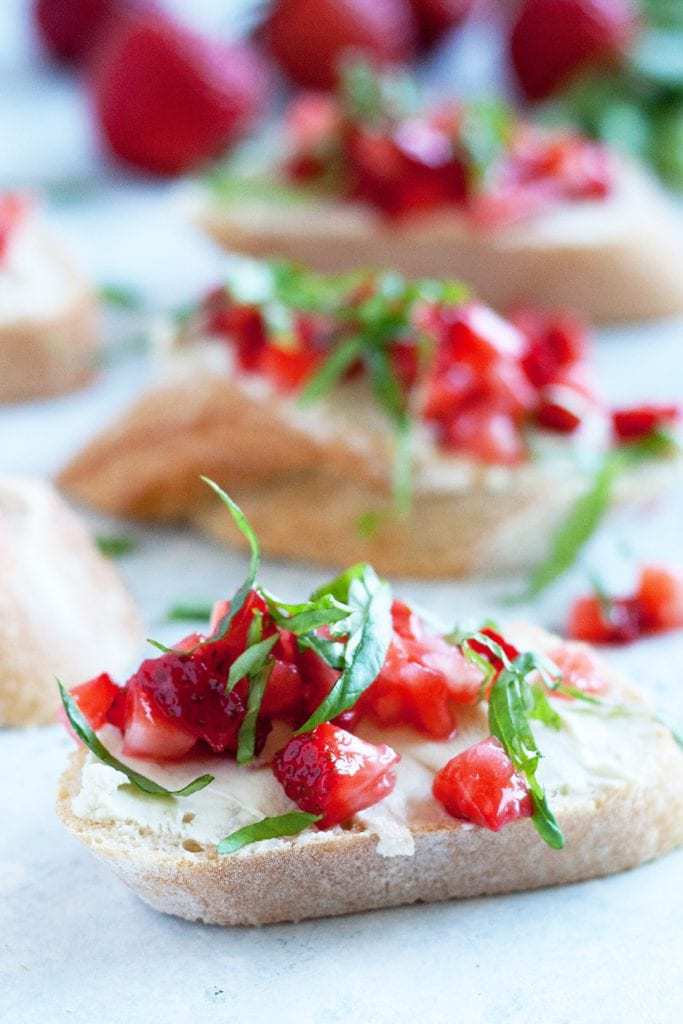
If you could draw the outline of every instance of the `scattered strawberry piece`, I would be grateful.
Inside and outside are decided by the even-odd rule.
[[[468,821],[496,832],[510,822],[533,814],[532,799],[523,776],[517,772],[499,740],[493,737],[489,737],[462,752],[450,760],[436,775],[433,785],[433,795],[453,817]]]
[[[108,673],[103,673],[92,679],[75,687],[70,692],[72,697],[90,726],[96,732],[107,722],[110,709],[121,688],[115,684]]]
[[[422,47],[428,48],[435,44],[447,33],[462,23],[474,8],[476,0],[409,0],[417,24],[419,41]]]
[[[642,569],[635,594],[600,600],[598,595],[585,595],[575,601],[570,612],[568,627],[568,635],[573,638],[599,644],[622,644],[629,643],[643,636],[683,627],[683,577],[667,568],[656,566],[647,566]]]
[[[623,54],[634,37],[638,25],[637,9],[632,0],[522,0],[513,22],[509,43],[511,59],[522,91],[528,100],[541,100],[560,89],[574,73],[596,64],[611,61]]]
[[[573,433],[579,426],[581,422],[581,418],[576,411],[557,401],[548,400],[541,402],[536,415],[537,422],[540,426],[558,433],[567,434]]]
[[[617,439],[624,442],[634,441],[646,436],[659,428],[670,426],[681,417],[681,408],[674,404],[664,404],[660,405],[650,404],[636,407],[613,410],[612,417],[614,432]]]
[[[194,734],[175,722],[170,716],[160,709],[154,698],[154,694],[135,679],[127,684],[125,692],[125,706],[123,722],[124,743],[123,754],[155,760],[175,760],[183,757],[194,747],[197,738]],[[155,663],[146,661],[139,672],[145,673],[145,667]],[[163,666],[159,666],[159,671],[168,666],[168,660]],[[165,660],[171,656],[165,655]]]
[[[361,0],[276,0],[263,30],[266,47],[290,80],[302,86],[327,89],[335,86],[339,64],[347,52],[364,53],[381,65],[403,63],[411,56],[414,45],[415,28],[409,8],[404,0],[375,0],[370,4]]]
[[[117,20],[137,7],[152,6],[144,0],[34,0],[33,17],[43,45],[54,58],[64,63],[80,63],[88,54],[99,37],[106,31],[110,31]]]
[[[17,193],[6,193],[0,195],[0,265],[5,258],[14,233],[27,213],[29,202],[26,197]]]
[[[262,108],[265,96],[265,72],[257,53],[247,45],[230,45],[200,36],[153,9],[124,19],[103,40],[94,57],[93,100],[101,131],[115,155],[136,167],[156,174],[173,175],[196,168],[224,152],[245,131]]]
[[[584,692],[588,694],[597,695],[605,692],[606,684],[602,676],[600,667],[592,651],[588,648],[578,645],[565,644],[549,652],[549,658],[559,669],[564,685]]]
[[[392,792],[396,782],[395,768],[401,757],[386,744],[371,744],[330,723],[318,725],[311,733],[293,737],[274,759],[273,771],[286,793],[302,810],[324,816],[317,826],[323,830],[344,822],[357,812],[375,804]]]
[[[502,658],[495,654],[488,645],[476,639],[472,639],[468,641],[468,646],[477,653],[483,656],[492,666],[495,670],[497,674],[501,672],[505,666]],[[499,646],[510,662],[513,662],[519,655],[519,650],[512,644],[505,639],[501,634],[489,627],[486,627],[479,631]]]

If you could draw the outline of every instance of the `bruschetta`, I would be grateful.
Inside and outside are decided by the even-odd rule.
[[[44,225],[35,204],[24,196],[13,193],[0,194],[0,402],[14,402],[68,392],[87,383],[95,373],[100,337],[98,319],[98,304],[92,287],[57,240]]]
[[[295,100],[284,124],[284,157],[241,177],[233,170],[215,174],[195,192],[192,207],[197,221],[227,249],[258,257],[280,257],[303,262],[325,273],[360,267],[389,266],[411,277],[456,277],[468,281],[478,294],[498,310],[520,302],[578,310],[595,321],[627,321],[669,315],[683,310],[683,285],[678,269],[683,258],[683,222],[661,189],[644,171],[599,144],[573,134],[542,131],[522,122],[501,104],[454,104],[408,113],[397,101],[397,89],[365,73],[350,76],[340,98],[306,94]]]
[[[214,290],[163,338],[159,384],[92,442],[61,472],[60,483],[71,495],[109,513],[151,519],[190,518],[221,539],[240,540],[206,498],[198,476],[206,472],[230,489],[254,521],[268,555],[299,558],[339,566],[362,558],[386,574],[431,577],[520,569],[544,557],[551,538],[577,499],[596,486],[598,506],[612,489],[618,497],[649,496],[680,467],[675,442],[662,434],[678,416],[676,406],[650,407],[639,431],[622,437],[615,425],[623,421],[601,402],[589,374],[586,331],[572,318],[518,311],[513,321],[502,319],[453,282],[408,281],[393,273],[360,273],[329,278],[286,264],[239,264],[226,285]]]
[[[52,722],[60,704],[55,695],[55,673],[71,684],[105,665],[112,671],[125,671],[142,643],[142,628],[137,609],[110,561],[101,555],[82,524],[48,483],[28,478],[1,477],[0,486],[0,725],[32,725]]]
[[[599,660],[591,649],[522,624],[463,632],[439,630],[395,597],[368,565],[357,565],[293,606],[257,585],[258,551],[251,527],[232,502],[231,511],[252,544],[250,574],[231,601],[218,603],[207,635],[194,634],[142,665],[121,688],[105,675],[61,694],[69,723],[82,745],[62,778],[57,809],[66,827],[143,899],[160,911],[219,925],[260,924],[347,913],[400,904],[507,892],[581,880],[620,871],[665,853],[683,842],[683,751],[641,695]]]

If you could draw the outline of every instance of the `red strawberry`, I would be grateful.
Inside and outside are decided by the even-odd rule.
[[[612,416],[614,432],[618,440],[625,442],[633,441],[648,435],[658,428],[671,426],[675,421],[681,417],[681,408],[675,404],[661,405],[650,404],[641,406],[614,410]]]
[[[18,193],[0,194],[0,264],[5,257],[15,231],[25,216],[30,203],[26,197]]]
[[[317,827],[325,829],[344,822],[357,812],[375,804],[391,793],[395,785],[395,767],[401,757],[386,744],[371,744],[328,722],[318,726],[310,733],[293,737],[277,755],[273,763],[273,770],[288,796],[304,811],[323,815]]]
[[[521,89],[529,100],[543,99],[564,85],[572,74],[588,66],[615,58],[624,52],[634,35],[637,27],[637,11],[633,0],[522,0],[512,28],[509,45],[511,58]]]
[[[448,762],[435,777],[432,791],[435,797],[453,817],[466,820],[496,832],[511,821],[533,814],[533,804],[524,778],[517,772],[499,740],[489,737],[462,752]]]
[[[101,728],[108,719],[110,709],[115,699],[122,691],[113,681],[108,673],[103,673],[93,679],[75,687],[69,692],[92,729],[97,730]]]
[[[331,88],[336,84],[338,63],[347,51],[363,52],[380,64],[403,63],[410,57],[413,50],[415,27],[406,0],[373,0],[372,4],[364,0],[277,0],[264,27],[264,37],[268,49],[283,71],[297,84],[308,87]]]
[[[264,104],[266,78],[263,65],[253,49],[245,45],[229,45],[200,36],[157,12],[151,11],[124,19],[98,49],[94,57],[93,100],[101,131],[115,155],[136,167],[154,173],[170,175],[193,169],[220,155],[245,131]]]
[[[421,45],[427,48],[434,44],[444,35],[461,23],[470,13],[474,7],[476,0],[410,0],[418,30],[418,37]]]
[[[78,63],[85,58],[99,35],[110,28],[116,18],[126,11],[143,4],[143,0],[109,0],[34,0],[33,17],[43,44],[52,56],[65,63]]]

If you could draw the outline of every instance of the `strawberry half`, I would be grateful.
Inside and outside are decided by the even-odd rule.
[[[523,817],[529,817],[533,812],[532,800],[525,780],[517,771],[498,739],[489,737],[452,758],[436,775],[433,785],[433,795],[452,816],[497,831],[510,822]]]
[[[123,19],[94,55],[92,89],[93,101],[101,132],[115,155],[139,169],[168,176],[193,169],[222,154],[246,130],[264,105],[266,76],[262,62],[254,50],[246,45],[229,45],[200,36],[158,12],[150,11]]]
[[[288,796],[304,811],[322,815],[317,828],[326,829],[346,821],[355,813],[373,805],[391,793],[395,785],[395,769],[400,757],[392,748],[384,744],[371,744],[328,722],[318,726],[310,733],[293,737],[275,757],[273,771]]]

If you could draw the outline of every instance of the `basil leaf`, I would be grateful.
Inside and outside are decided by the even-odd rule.
[[[388,584],[380,581],[372,569],[366,565],[362,576],[351,581],[348,594],[348,602],[356,611],[358,623],[353,633],[349,635],[344,650],[344,665],[342,673],[327,697],[299,729],[298,733],[309,731],[319,724],[328,721],[354,705],[360,696],[378,676],[387,654],[393,630],[391,612],[391,592]]]
[[[266,663],[272,649],[280,637],[276,633],[246,648],[235,660],[230,667],[226,692],[230,693],[239,681],[260,671]]]
[[[178,652],[162,643],[151,638],[147,638],[146,642],[158,650],[163,654],[174,653],[178,653]]]
[[[135,538],[123,535],[116,536],[112,535],[96,535],[95,540],[96,546],[100,552],[107,557],[114,558],[120,557],[136,549],[137,545]]]
[[[311,601],[318,601],[326,595],[330,595],[341,603],[348,604],[349,593],[351,584],[354,580],[362,578],[365,573],[370,567],[365,563],[357,563],[348,568],[343,572],[329,582],[322,585],[311,594]]]
[[[297,638],[299,648],[307,648],[313,650],[327,665],[336,670],[342,671],[344,667],[344,644],[319,636],[314,633],[310,633]]]
[[[251,678],[246,714],[241,724],[238,735],[238,747],[236,757],[237,763],[243,764],[253,760],[255,750],[256,728],[258,716],[265,691],[274,662],[270,658]]]
[[[212,605],[207,603],[179,603],[170,607],[165,614],[166,621],[200,621],[204,622],[209,621],[212,613]]]
[[[149,795],[156,796],[188,796],[205,788],[215,779],[211,774],[202,775],[178,790],[171,791],[135,771],[109,753],[90,726],[74,699],[59,680],[57,681],[62,704],[70,724],[76,734],[91,752],[103,763],[125,774],[132,785]]]
[[[530,718],[538,720],[544,724],[556,730],[562,729],[562,721],[561,717],[556,710],[552,707],[542,686],[538,684],[534,684],[530,689],[533,700],[532,705],[528,712]]]
[[[312,404],[328,394],[360,355],[363,348],[363,340],[359,337],[352,337],[342,342],[335,347],[322,365],[307,382],[298,399],[298,403],[304,407]]]
[[[114,307],[129,311],[138,311],[143,309],[145,304],[141,293],[135,288],[129,285],[112,283],[101,285],[98,290],[100,299],[107,304]]]
[[[525,776],[532,798],[534,809],[532,820],[539,834],[552,848],[561,849],[564,844],[563,835],[549,807],[543,790],[535,777],[541,755],[529,724],[529,712],[535,708],[535,701],[525,677],[538,666],[537,659],[529,652],[518,656],[511,665],[500,673],[491,690],[488,715],[491,734],[500,740],[516,769]]]
[[[238,590],[231,602],[230,609],[219,623],[210,639],[215,640],[221,639],[226,635],[233,620],[238,611],[242,608],[249,593],[253,589],[260,566],[260,550],[257,538],[250,523],[240,508],[219,485],[209,478],[202,475],[201,478],[214,492],[228,509],[236,526],[247,540],[250,548],[250,563],[247,577]]]
[[[272,817],[268,817],[243,827],[234,832],[220,842],[217,847],[217,853],[223,855],[233,853],[252,843],[274,838],[285,837],[297,835],[320,820],[323,816],[299,811],[295,811]]]

